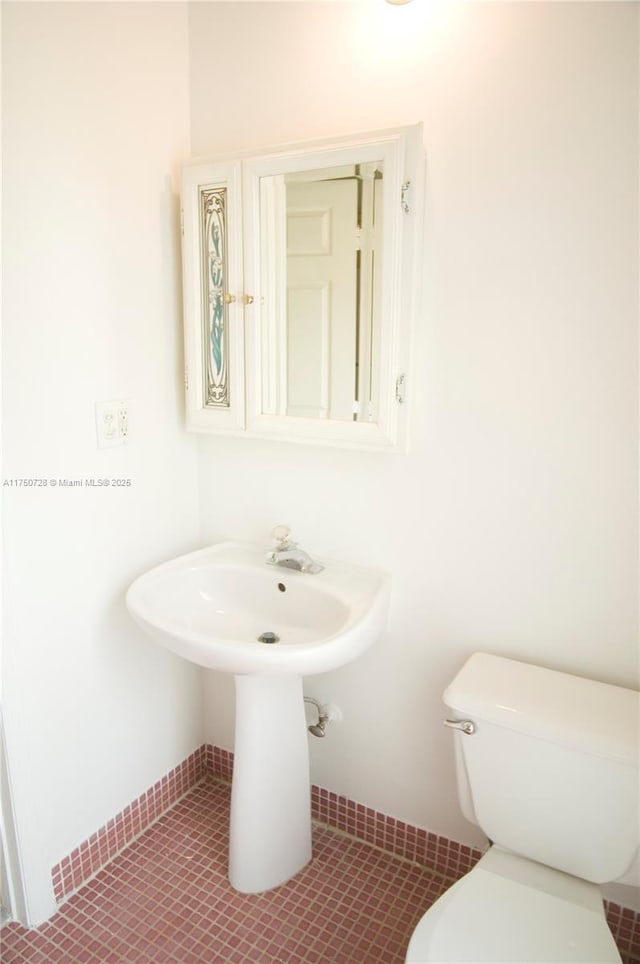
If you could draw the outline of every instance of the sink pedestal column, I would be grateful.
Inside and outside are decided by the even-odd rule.
[[[231,802],[229,857],[229,880],[234,888],[244,893],[255,893],[270,889],[287,881],[306,865],[311,857],[310,777],[308,743],[301,677],[296,676],[235,675],[236,709],[235,747]]]

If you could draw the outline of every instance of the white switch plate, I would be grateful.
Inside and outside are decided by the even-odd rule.
[[[95,407],[97,443],[99,448],[111,447],[124,444],[129,435],[129,416],[130,402],[126,399],[96,402]]]

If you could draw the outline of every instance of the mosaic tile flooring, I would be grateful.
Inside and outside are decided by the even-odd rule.
[[[243,964],[247,962],[295,964],[397,964],[403,962],[408,939],[419,918],[448,885],[445,880],[395,856],[321,826],[313,826],[313,860],[300,874],[283,886],[261,895],[240,895],[231,888],[226,878],[230,786],[209,780],[194,789],[64,904],[50,921],[31,932],[14,923],[2,928],[2,964],[129,964],[146,962],[156,964]]]

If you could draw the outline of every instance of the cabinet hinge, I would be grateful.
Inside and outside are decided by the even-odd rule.
[[[411,208],[410,202],[411,198],[411,181],[408,180],[403,183],[401,191],[401,205],[402,211],[406,214],[410,212]]]
[[[403,373],[397,376],[395,387],[395,397],[398,404],[403,404],[406,399],[406,375]]]

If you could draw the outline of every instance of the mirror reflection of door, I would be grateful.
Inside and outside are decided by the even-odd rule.
[[[356,350],[356,335],[353,320],[356,316],[357,185],[354,179],[286,183],[287,223],[287,415],[339,419],[351,419],[354,407]]]
[[[375,376],[379,321],[379,283],[375,260],[381,256],[381,164],[373,163],[261,178],[262,326],[263,412],[270,414],[326,419],[375,421],[377,408]]]

